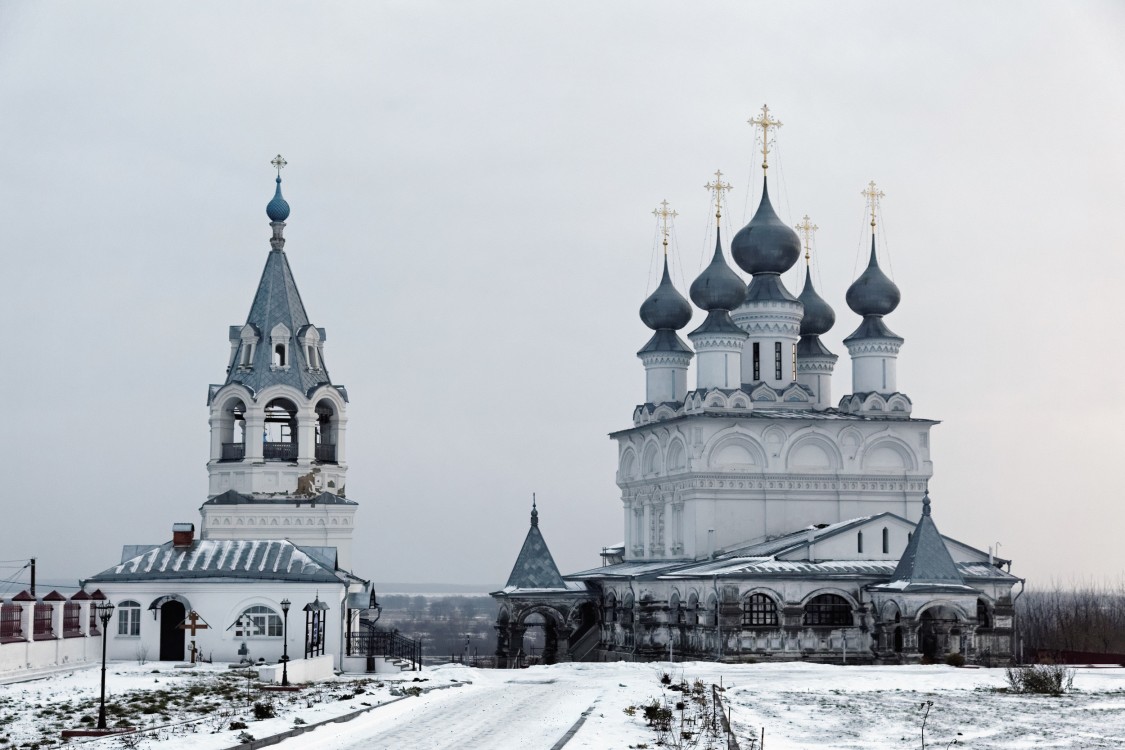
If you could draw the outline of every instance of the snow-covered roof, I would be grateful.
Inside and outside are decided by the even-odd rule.
[[[189,546],[175,546],[172,541],[149,549],[87,579],[91,583],[130,581],[206,579],[241,579],[328,582],[345,582],[349,577],[346,573],[337,571],[319,559],[317,554],[309,554],[287,540],[196,540]]]

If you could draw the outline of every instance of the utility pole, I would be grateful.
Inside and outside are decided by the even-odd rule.
[[[36,558],[32,557],[29,561],[30,573],[30,593],[32,597],[36,597]]]

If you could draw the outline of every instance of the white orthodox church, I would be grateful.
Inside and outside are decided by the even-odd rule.
[[[872,242],[868,266],[847,290],[846,303],[859,320],[845,342],[851,361],[851,389],[834,403],[831,378],[838,358],[818,338],[835,324],[835,312],[815,291],[809,273],[798,297],[781,280],[802,255],[799,235],[779,219],[770,202],[767,180],[757,212],[730,242],[730,254],[750,283],[730,268],[718,233],[713,258],[688,291],[707,319],[683,341],[678,334],[692,319],[692,307],[670,281],[666,254],[662,281],[640,308],[641,321],[654,333],[638,353],[646,373],[645,402],[633,409],[631,425],[610,435],[616,441],[625,543],[603,548],[603,567],[561,576],[544,542],[537,515],[505,588],[498,592],[498,659],[501,666],[520,663],[528,625],[546,628],[544,660],[687,659],[796,659],[892,663],[959,656],[971,661],[1005,662],[1013,650],[1013,577],[992,554],[938,533],[926,487],[932,472],[929,436],[935,421],[914,416],[913,403],[896,382],[896,360],[905,341],[884,322],[900,303],[900,290],[880,269],[875,239],[877,192],[872,182],[866,193],[871,207]],[[754,123],[763,129],[763,169],[767,162],[770,130],[778,125],[765,107]],[[719,175],[712,186],[718,210],[726,186]],[[695,359],[694,388],[688,385],[691,360]]]
[[[286,256],[283,230],[291,209],[281,194],[280,168],[285,162],[278,157],[275,195],[266,208],[273,234],[264,268],[245,323],[230,327],[230,346],[224,382],[210,386],[207,399],[210,425],[209,496],[202,506],[198,535],[194,523],[174,523],[170,542],[127,546],[115,565],[83,581],[84,588],[97,589],[117,607],[107,643],[109,658],[177,660],[199,657],[219,661],[277,661],[286,652],[290,659],[318,659],[332,669],[363,668],[363,657],[347,658],[351,646],[365,624],[360,618],[369,605],[370,583],[352,572],[351,552],[357,503],[346,497],[346,458],[347,390],[330,379],[324,354],[326,331],[310,322]]]

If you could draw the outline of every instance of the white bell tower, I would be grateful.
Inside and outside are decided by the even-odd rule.
[[[347,467],[346,460],[347,391],[330,380],[324,356],[325,329],[310,324],[285,253],[283,230],[291,209],[281,194],[280,170],[286,162],[279,156],[272,162],[278,171],[275,194],[266,208],[272,230],[269,253],[245,324],[229,328],[230,349],[225,383],[210,386],[208,397],[210,431],[209,498],[201,510],[203,539],[287,538],[301,545],[337,547],[342,566],[350,555],[352,521],[357,504],[344,498]]]

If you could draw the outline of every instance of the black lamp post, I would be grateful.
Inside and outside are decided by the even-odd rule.
[[[375,623],[380,619],[382,606],[378,603],[375,591],[372,588],[368,609],[367,607],[368,619],[367,646],[367,673],[373,673],[376,671],[375,666]],[[372,619],[372,612],[374,615]]]
[[[287,652],[287,624],[288,612],[292,603],[286,598],[280,602],[283,612],[283,654],[282,658],[283,668],[283,672],[281,685],[284,687],[289,685],[287,673],[287,663],[289,659]]]
[[[97,729],[107,729],[105,702],[106,659],[108,635],[108,624],[112,617],[115,607],[110,601],[103,601],[95,604],[97,616],[102,626],[102,636],[103,642],[102,649],[101,692],[99,714]]]

